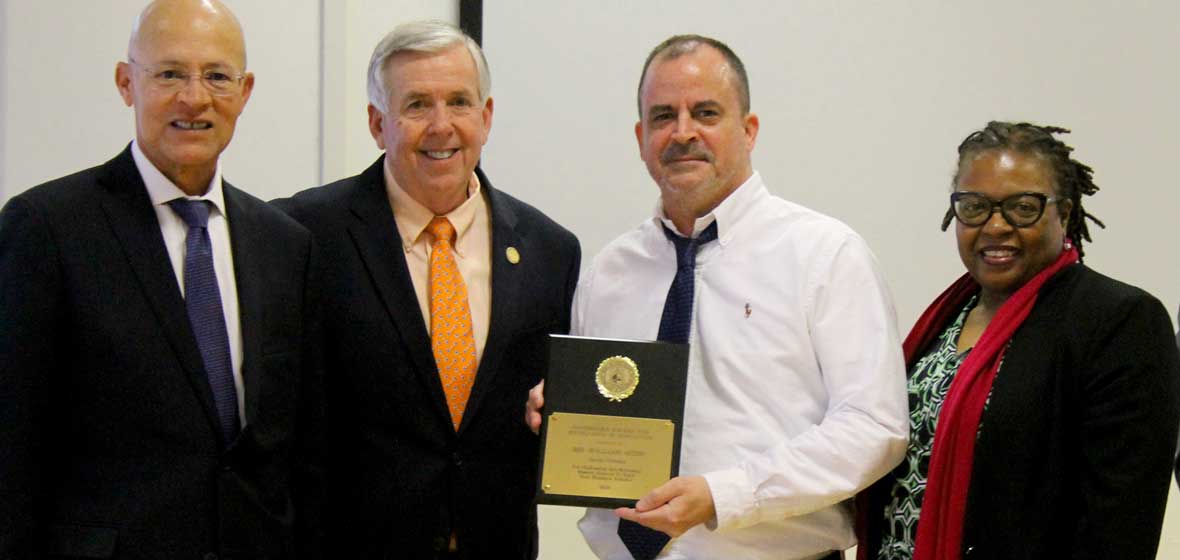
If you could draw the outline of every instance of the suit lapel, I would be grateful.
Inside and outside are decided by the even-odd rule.
[[[349,227],[349,231],[379,297],[413,362],[413,369],[431,395],[436,413],[450,422],[450,417],[440,379],[431,349],[430,339],[423,320],[402,247],[402,243],[384,185],[383,157],[379,159],[358,177],[355,194],[350,206],[356,221]]]
[[[219,435],[220,430],[212,395],[176,278],[160,230],[159,222],[129,148],[104,166],[99,182],[109,195],[103,197],[102,206],[113,231],[140,283],[143,292],[198,399],[205,411],[210,430]]]
[[[260,371],[256,366],[262,355],[261,334],[263,326],[262,301],[263,287],[259,285],[263,276],[257,268],[261,260],[258,254],[266,249],[264,235],[256,229],[260,221],[254,216],[243,192],[223,180],[223,190],[227,213],[239,312],[239,321],[243,360],[241,368],[247,426],[257,415]]]
[[[476,172],[481,183],[481,187],[487,194],[487,200],[490,208],[492,232],[491,267],[491,309],[489,323],[489,329],[478,371],[463,417],[459,432],[469,424],[494,378],[499,372],[501,359],[517,327],[516,320],[521,281],[520,273],[521,265],[507,261],[506,252],[509,247],[515,248],[523,260],[530,257],[525,241],[519,235],[516,228],[517,218],[511,207],[505,203],[481,170],[477,167]]]

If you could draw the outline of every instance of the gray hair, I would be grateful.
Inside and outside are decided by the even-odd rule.
[[[402,52],[439,53],[461,43],[466,48],[474,62],[479,75],[479,98],[481,103],[486,100],[490,93],[491,81],[486,59],[479,45],[472,39],[452,24],[435,20],[409,22],[398,26],[388,33],[376,46],[370,60],[367,79],[367,89],[370,103],[384,113],[388,113],[388,107],[390,84],[386,83],[385,69],[392,57]]]
[[[729,46],[719,40],[704,36],[691,34],[673,36],[660,43],[649,54],[643,66],[641,77],[637,91],[637,100],[640,119],[643,119],[642,92],[647,70],[657,58],[674,59],[693,52],[702,46],[712,47],[720,53],[737,76],[731,79],[738,96],[743,115],[749,114],[751,107],[749,79],[743,62]]]

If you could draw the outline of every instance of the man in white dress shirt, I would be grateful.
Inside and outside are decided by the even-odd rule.
[[[647,58],[639,88],[640,121],[634,127],[641,155],[662,194],[654,217],[606,246],[579,283],[573,308],[572,332],[586,336],[655,340],[669,286],[678,269],[673,237],[698,239],[689,337],[690,351],[680,476],[653,490],[632,508],[590,509],[578,525],[594,552],[601,558],[835,558],[855,543],[850,498],[900,462],[905,449],[908,425],[902,353],[891,299],[866,242],[842,222],[771,195],[749,159],[759,130],[759,118],[750,112],[748,83],[742,63],[726,45],[704,36],[674,36],[656,47]],[[620,517],[666,534],[647,555],[620,536]],[[543,383],[530,394],[526,421],[536,430],[543,404]]]

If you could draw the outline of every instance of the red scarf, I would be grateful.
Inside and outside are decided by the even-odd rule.
[[[981,416],[1008,341],[1028,316],[1044,283],[1059,271],[1078,261],[1078,250],[1068,243],[1056,260],[1010,296],[991,320],[971,352],[958,368],[941,408],[937,422],[925,493],[919,520],[914,560],[959,560],[967,496],[972,472],[974,449]],[[912,366],[921,352],[937,337],[980,286],[966,273],[940,295],[920,317],[903,344],[907,366]]]

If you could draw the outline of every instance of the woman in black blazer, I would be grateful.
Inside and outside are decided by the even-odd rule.
[[[1085,219],[1103,225],[1083,210],[1081,196],[1095,194],[1090,168],[1070,158],[1071,148],[1053,136],[1067,129],[995,122],[963,140],[943,230],[955,219],[959,253],[967,271],[924,312],[905,342],[912,426],[906,460],[860,498],[860,559],[881,560],[1097,558],[1154,559],[1166,502],[1180,419],[1180,363],[1167,311],[1148,293],[1102,275],[1081,264],[1082,240],[1091,241]]]

